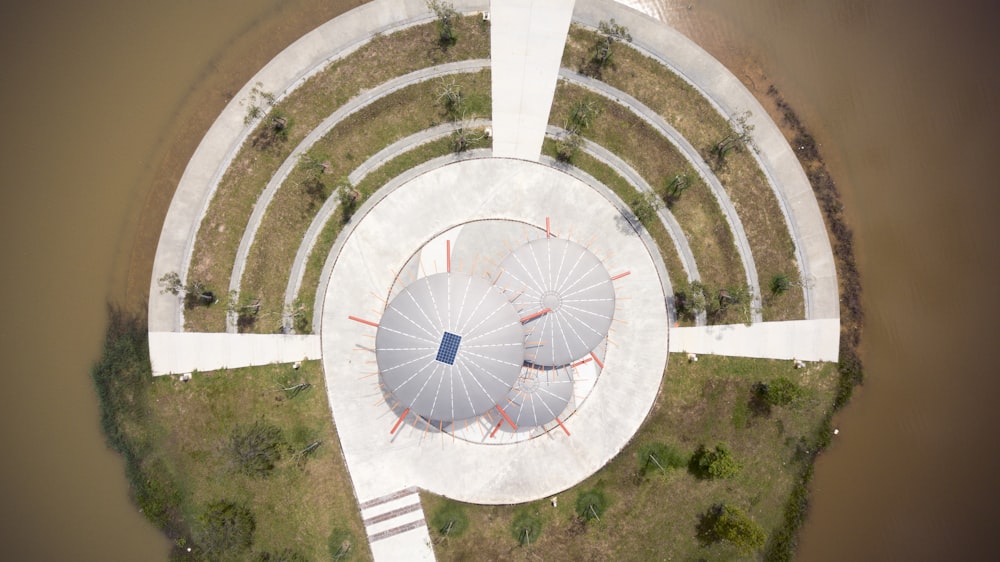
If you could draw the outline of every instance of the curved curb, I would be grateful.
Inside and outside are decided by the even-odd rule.
[[[468,125],[475,127],[487,126],[490,122],[486,120],[476,120],[465,124],[449,123],[421,131],[387,146],[357,167],[347,178],[352,185],[357,185],[370,173],[376,170],[394,157],[423,145],[449,135],[461,126]],[[314,217],[301,242],[295,256],[284,296],[284,304],[286,308],[294,304],[300,290],[304,275],[305,266],[321,232],[331,218],[339,204],[339,200],[331,194],[324,204]],[[292,330],[292,319],[286,316],[282,321],[286,331]]]
[[[751,320],[755,323],[762,322],[761,305],[761,295],[755,261],[742,222],[722,184],[701,157],[697,150],[675,129],[653,110],[635,98],[624,92],[604,83],[574,72],[563,67],[560,71],[560,77],[571,83],[578,85],[623,105],[655,129],[671,143],[691,165],[708,186],[725,218],[733,237],[734,244],[743,266],[746,280],[753,293],[753,299],[751,305]]]
[[[676,30],[639,12],[609,0],[577,0],[573,20],[578,23],[595,29],[603,19],[614,17],[618,23],[628,27],[633,38],[632,46],[662,63],[690,84],[715,106],[723,116],[735,115],[747,110],[751,112],[750,122],[754,127],[754,139],[760,151],[755,155],[776,194],[790,232],[805,285],[804,291],[806,319],[839,318],[839,289],[832,249],[823,218],[811,186],[797,158],[781,132],[760,103],[729,70],[703,49]]]
[[[319,124],[297,145],[274,173],[256,202],[248,223],[244,230],[233,264],[228,291],[239,291],[247,260],[260,225],[273,198],[304,154],[342,121],[371,104],[406,87],[440,77],[454,74],[478,71],[489,67],[489,59],[473,59],[424,68],[390,80],[353,98],[333,112]],[[227,315],[227,332],[234,333],[238,330],[233,315]]]
[[[393,178],[361,205],[338,235],[324,263],[320,279],[317,287],[313,310],[313,334],[321,333],[322,314],[325,297],[333,267],[342,247],[361,221],[371,210],[380,201],[400,187],[415,178],[436,168],[460,161],[465,160],[489,157],[492,153],[492,149],[480,149],[462,153],[439,157],[426,162],[408,170]]]
[[[147,314],[149,331],[183,331],[183,309],[174,295],[160,295],[158,279],[166,273],[177,272],[186,283],[193,247],[202,219],[219,181],[252,129],[244,123],[245,109],[242,104],[249,98],[254,87],[278,93],[282,98],[329,63],[350,54],[378,34],[399,30],[433,20],[424,0],[381,0],[362,5],[327,22],[300,38],[276,56],[247,82],[225,107],[207,131],[186,166],[173,196],[160,232],[151,275]],[[488,0],[454,0],[455,8],[465,14],[488,9]]]

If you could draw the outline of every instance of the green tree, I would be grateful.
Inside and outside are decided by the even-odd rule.
[[[253,545],[253,537],[256,525],[253,513],[246,507],[227,500],[220,500],[210,504],[199,518],[200,529],[199,538],[200,545],[209,560],[216,560],[224,556],[230,556],[247,550]]]
[[[585,521],[595,520],[600,521],[601,516],[607,508],[608,502],[606,497],[602,491],[598,489],[592,489],[581,492],[577,498],[576,505],[576,512],[578,516]]]
[[[698,315],[707,310],[709,302],[708,296],[711,291],[699,281],[693,281],[688,284],[682,284],[675,290],[674,299],[674,303],[675,309],[679,317],[692,322]]]
[[[431,519],[431,523],[432,529],[438,533],[442,539],[459,537],[465,531],[468,526],[468,518],[460,504],[449,501],[436,510]]]
[[[640,447],[638,452],[639,468],[640,473],[644,476],[652,471],[664,473],[670,469],[683,467],[688,461],[684,455],[669,445],[659,442],[652,442],[644,444]]]
[[[598,35],[593,48],[590,63],[592,74],[599,75],[601,71],[612,61],[613,55],[613,45],[617,42],[622,41],[631,43],[632,38],[627,27],[617,24],[613,18],[609,21],[600,21],[598,27]]]
[[[565,163],[571,163],[582,145],[583,139],[579,133],[569,132],[557,140],[556,145],[556,157],[557,161]]]
[[[229,297],[227,303],[227,312],[234,321],[237,326],[239,332],[244,332],[253,327],[259,317],[261,305],[260,299],[251,294],[246,293],[241,294],[234,290],[229,292]]]
[[[512,534],[518,542],[523,546],[531,544],[537,541],[542,527],[540,518],[528,512],[522,512],[516,515],[512,523],[511,530]]]
[[[448,119],[454,121],[460,118],[464,112],[464,95],[460,87],[453,78],[448,81],[442,79],[439,94],[436,100],[444,109]]]
[[[583,131],[587,130],[599,114],[601,109],[599,104],[595,101],[590,99],[584,99],[576,101],[571,108],[566,127],[570,132],[582,133]]]
[[[802,394],[802,390],[799,385],[787,377],[782,376],[777,378],[769,383],[759,383],[759,391],[767,402],[773,406],[786,406],[794,402],[800,398]]]
[[[267,423],[262,420],[257,420],[253,424],[237,426],[231,434],[227,449],[231,461],[238,471],[249,476],[260,477],[267,476],[273,469],[287,447],[282,431],[279,427]]]
[[[656,193],[651,191],[636,193],[632,200],[630,205],[633,212],[642,224],[648,224],[655,219],[659,210],[663,207],[664,203]]]
[[[455,29],[455,25],[459,17],[458,13],[454,8],[453,4],[448,2],[443,2],[439,0],[427,0],[427,7],[434,13],[437,18],[438,31],[439,35],[438,40],[440,46],[445,49],[453,45],[457,42],[457,35]]]
[[[735,459],[725,445],[720,443],[716,445],[714,449],[708,449],[702,444],[692,457],[688,467],[697,477],[705,479],[716,479],[731,478],[739,472],[741,466]]]
[[[690,174],[682,173],[678,173],[671,177],[667,183],[664,198],[665,203],[668,208],[672,208],[680,199],[683,192],[690,188],[692,182]]]
[[[734,116],[729,121],[727,131],[723,137],[712,146],[711,153],[716,159],[717,166],[721,166],[724,162],[725,158],[734,150],[743,147],[749,147],[756,150],[756,146],[754,142],[752,134],[754,129],[754,125],[748,122],[753,115],[749,110]]]
[[[770,283],[770,290],[773,296],[777,296],[783,294],[791,287],[792,283],[789,277],[782,273],[772,276]]]
[[[486,138],[485,134],[481,129],[477,129],[463,124],[452,133],[451,142],[452,140],[452,148],[455,153],[461,153],[478,147],[482,141]]]
[[[158,278],[158,283],[161,288],[161,294],[170,294],[184,298],[185,308],[190,309],[200,306],[208,307],[215,303],[217,299],[212,291],[202,282],[198,280],[192,280],[185,284],[181,281],[178,272],[169,272]]]
[[[702,516],[698,528],[699,538],[704,542],[726,541],[732,544],[745,554],[750,554],[760,549],[765,545],[766,535],[764,529],[744,512],[735,507],[722,503],[713,506]]]
[[[347,177],[343,177],[337,184],[336,190],[341,211],[342,221],[345,223],[349,222],[362,198],[362,193],[351,183]]]
[[[747,285],[742,285],[719,290],[716,297],[717,303],[717,307],[709,308],[708,312],[713,321],[719,321],[726,312],[731,309],[736,311],[744,322],[749,325],[752,319],[753,290]]]

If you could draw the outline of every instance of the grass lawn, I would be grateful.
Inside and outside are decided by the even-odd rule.
[[[742,221],[754,257],[764,301],[763,315],[765,320],[781,320],[800,319],[804,317],[804,302],[801,288],[795,287],[780,296],[771,298],[767,288],[773,276],[780,274],[795,277],[798,271],[794,254],[794,246],[775,195],[752,155],[744,149],[730,153],[722,166],[716,167],[715,173],[729,195]],[[724,117],[692,86],[659,62],[620,42],[614,47],[612,63],[602,70],[599,78],[604,82],[631,95],[655,111],[676,129],[711,163],[710,147],[726,135],[729,125]],[[564,52],[562,65],[577,71],[586,69],[597,35],[575,24],[571,29]],[[681,201],[692,191],[688,189]]]
[[[589,174],[611,190],[627,204],[631,204],[635,199],[637,192],[628,181],[619,175],[610,167],[585,153],[579,152],[574,157],[571,165]],[[666,229],[658,218],[644,223],[645,227],[657,245],[665,264],[670,281],[673,286],[686,280],[681,259]],[[556,158],[556,142],[552,139],[546,138],[543,144],[543,154]]]
[[[337,237],[346,222],[342,210],[338,209],[330,219],[322,231],[307,260],[302,283],[297,299],[304,318],[304,324],[311,329],[313,309],[322,268]],[[445,138],[422,145],[399,155],[367,175],[356,187],[365,198],[376,191],[397,175],[422,163],[453,152],[452,138]],[[492,146],[491,139],[486,138],[470,148],[484,148]]]
[[[329,410],[321,364],[311,360],[295,371],[287,364],[195,374],[190,382],[181,382],[177,377],[159,377],[153,381],[151,393],[151,426],[158,428],[148,462],[161,462],[176,478],[181,494],[180,508],[184,519],[190,523],[197,539],[201,513],[210,502],[225,499],[247,506],[256,516],[253,551],[276,553],[288,548],[311,560],[329,559],[330,541],[339,546],[345,539],[351,542],[351,560],[368,560],[370,556],[358,509]],[[265,477],[251,477],[238,471],[228,451],[230,436],[236,426],[248,426],[259,419],[280,428],[287,446],[271,473]],[[313,386],[293,397],[279,389],[304,382]],[[297,458],[295,454],[318,440],[321,444],[312,454]]]
[[[677,174],[687,174],[692,178],[696,177],[690,165],[668,140],[625,107],[590,92],[581,87],[562,82],[557,87],[549,123],[566,128],[573,108],[581,103],[594,102],[599,108],[599,113],[581,135],[613,152],[629,164],[656,190],[664,190],[671,177]],[[695,180],[671,210],[687,237],[703,282],[716,287],[733,287],[746,285],[744,270],[733,240],[733,236],[718,204],[706,185],[701,180]]]
[[[457,20],[458,42],[446,50],[439,48],[436,23],[420,25],[387,35],[380,35],[353,53],[332,63],[275,106],[272,111],[289,119],[287,138],[270,142],[256,142],[268,127],[267,120],[257,127],[235,158],[220,183],[198,232],[188,280],[199,280],[224,298],[228,288],[233,262],[242,235],[256,201],[269,179],[295,146],[324,118],[362,91],[414,70],[455,61],[489,57],[489,27],[476,17],[468,16]],[[188,310],[185,315],[186,330],[194,331],[225,331],[225,306]]]
[[[302,164],[293,170],[277,192],[265,215],[249,255],[240,288],[241,296],[250,295],[260,299],[259,319],[249,331],[274,332],[281,328],[284,294],[295,255],[307,228],[327,197],[334,196],[336,188],[354,169],[380,150],[405,137],[447,121],[448,117],[438,100],[442,86],[441,80],[434,80],[407,87],[368,106],[335,127],[311,148],[305,160],[328,164],[325,173],[317,174]],[[464,98],[462,105],[468,117],[490,115],[490,71],[485,70],[478,73],[457,75],[444,79],[460,88]],[[387,181],[383,170],[375,170],[373,179],[366,178],[358,188],[365,197]],[[448,140],[434,145],[431,158],[451,151]],[[417,147],[418,154],[428,154],[427,147]],[[412,157],[406,160],[414,165],[419,162]],[[393,166],[397,173],[407,169]],[[308,310],[312,303],[303,301]]]
[[[468,528],[461,536],[444,538],[432,528],[438,560],[725,560],[747,557],[727,542],[702,542],[697,535],[699,517],[720,501],[744,510],[770,534],[781,525],[783,508],[804,464],[812,461],[807,452],[833,400],[837,378],[837,364],[820,362],[796,371],[788,361],[703,356],[697,363],[688,363],[683,355],[675,354],[670,357],[660,393],[650,415],[636,436],[614,460],[586,481],[558,495],[558,507],[552,507],[548,499],[517,506],[481,506],[458,504],[469,520]],[[639,447],[654,442],[664,443],[689,456],[701,444],[711,447],[724,442],[742,467],[733,479],[702,480],[683,468],[640,472]],[[782,375],[798,382],[803,395],[789,406],[774,407],[769,414],[756,414],[749,405],[753,383],[772,381]],[[599,520],[584,522],[577,516],[575,503],[582,491],[600,490],[609,502]],[[541,531],[535,543],[521,547],[510,529],[515,518],[526,513],[541,520]],[[422,497],[429,522],[440,509],[457,503],[425,492]]]

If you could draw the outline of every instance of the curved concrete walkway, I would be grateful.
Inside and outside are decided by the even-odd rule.
[[[425,144],[447,136],[459,128],[465,126],[477,128],[489,126],[490,121],[482,119],[461,123],[447,123],[413,134],[386,147],[365,161],[349,174],[348,179],[351,185],[357,185],[370,173],[385,164],[393,158]],[[339,199],[331,195],[313,218],[296,252],[285,293],[284,302],[286,310],[294,306],[304,277],[305,266],[322,230],[330,220],[339,204]],[[282,322],[287,332],[292,329],[293,319],[287,316]]]
[[[761,307],[761,294],[756,266],[750,246],[742,222],[725,189],[697,150],[675,129],[670,125],[656,112],[635,98],[624,92],[604,83],[564,68],[560,70],[560,76],[569,82],[576,84],[625,106],[655,129],[677,148],[680,153],[691,165],[709,188],[723,215],[732,234],[735,248],[740,258],[745,274],[745,278],[754,295],[751,305],[751,319],[753,323],[762,322]]]
[[[600,468],[626,444],[645,418],[656,396],[665,366],[668,322],[657,258],[642,241],[630,218],[621,215],[620,204],[568,175],[547,166],[520,160],[489,158],[454,163],[425,172],[377,202],[353,230],[335,256],[322,314],[323,361],[331,403],[344,453],[360,498],[378,497],[415,485],[463,501],[495,504],[516,503],[544,497],[570,487]],[[556,432],[550,438],[529,440],[510,446],[492,446],[451,439],[447,434],[426,433],[408,424],[394,434],[389,432],[396,420],[389,405],[381,401],[377,378],[367,376],[373,367],[370,343],[375,328],[347,319],[350,314],[377,322],[398,270],[411,258],[414,247],[451,227],[469,220],[498,218],[522,221],[543,228],[548,217],[560,236],[572,232],[603,260],[609,271],[630,271],[629,275],[616,282],[616,318],[603,372],[587,400],[565,424],[572,437]],[[455,190],[472,184],[476,189],[463,189],[461,198],[452,197]],[[416,211],[433,205],[433,214]],[[544,464],[558,469],[538,470]]]
[[[241,239],[234,261],[229,284],[229,291],[238,293],[248,257],[261,223],[274,196],[302,157],[321,139],[342,121],[373,103],[408,86],[436,78],[454,74],[478,71],[489,67],[491,61],[473,59],[424,68],[390,80],[353,98],[329,115],[300,142],[274,173],[255,205]],[[237,333],[236,318],[230,314],[227,318],[227,333]]]
[[[677,31],[636,11],[609,0],[577,0],[574,11],[574,22],[594,28],[602,21],[614,17],[617,23],[628,27],[633,38],[632,45],[665,65],[691,84],[716,106],[724,116],[735,115],[749,110],[752,115],[749,122],[754,126],[753,136],[759,149],[756,155],[777,196],[795,245],[801,275],[810,285],[805,294],[806,319],[839,318],[839,290],[833,255],[823,218],[808,180],[789,144],[763,107],[738,79],[708,53]]]
[[[350,54],[377,34],[387,33],[433,20],[424,0],[378,0],[358,7],[324,24],[304,36],[282,51],[241,88],[211,126],[192,156],[178,184],[163,224],[154,260],[149,292],[148,319],[150,331],[183,331],[183,309],[174,295],[161,295],[157,280],[169,272],[177,272],[185,283],[195,240],[207,207],[223,174],[252,130],[244,121],[246,110],[244,104],[255,87],[274,93],[281,99],[329,63]],[[488,10],[489,0],[453,0],[455,8],[464,13]]]
[[[584,152],[609,167],[640,192],[647,193],[655,192],[646,181],[635,169],[615,154],[598,144],[586,139],[582,139],[581,148]],[[670,210],[664,207],[658,210],[659,219],[670,236],[679,255],[683,269],[689,281],[700,281],[700,276],[695,259],[685,234]],[[567,130],[550,125],[547,130],[547,134],[555,139],[563,138],[569,134]]]
[[[429,537],[412,485],[459,487],[459,497],[508,504],[574,484],[604,464],[642,422],[657,391],[668,346],[669,297],[672,293],[657,251],[650,254],[633,217],[622,215],[620,204],[549,166],[505,159],[476,159],[488,150],[452,157],[469,160],[441,167],[439,162],[394,178],[408,187],[371,200],[370,218],[352,221],[331,252],[320,287],[314,320],[323,326],[320,338],[330,398],[375,559],[433,559]],[[409,248],[395,248],[385,239],[385,231],[413,241],[446,223],[473,217],[516,216],[537,226],[544,216],[552,216],[556,225],[578,221],[609,231],[599,231],[595,244],[609,244],[602,253],[628,262],[632,275],[625,278],[630,298],[625,301],[627,323],[616,324],[616,341],[622,347],[608,346],[607,369],[591,396],[568,424],[574,438],[534,439],[503,457],[470,449],[476,445],[436,441],[442,450],[426,455],[428,445],[413,431],[397,433],[395,439],[382,443],[392,421],[379,416],[370,378],[360,383],[355,375],[365,368],[366,326],[357,323],[346,324],[342,308],[367,316],[380,313],[381,305],[371,288],[384,287],[397,259],[382,260],[379,252],[409,254]],[[786,141],[751,94],[716,61],[680,34],[608,0],[575,0],[573,20],[593,26],[612,17],[631,29],[635,45],[651,53],[698,87],[726,115],[750,109],[753,113],[761,162],[778,195],[799,251],[803,277],[814,282],[805,307],[810,318],[830,319],[823,324],[768,323],[749,327],[753,332],[709,327],[732,338],[728,347],[709,342],[721,354],[769,330],[770,337],[784,337],[796,330],[818,329],[810,336],[827,343],[837,338],[830,328],[839,326],[836,273],[822,218],[806,178]],[[331,59],[351,51],[377,31],[405,27],[431,18],[423,0],[376,0],[320,27],[282,53],[246,85],[214,123],[186,169],[165,221],[151,281],[149,319],[151,332],[181,331],[184,325],[177,298],[159,295],[156,280],[166,272],[179,271],[184,279],[201,218],[221,175],[248,134],[239,101],[245,100],[254,84],[261,81],[263,90],[287,92]],[[438,190],[435,213],[414,220],[413,209],[432,191]],[[461,199],[443,189],[472,179],[491,188],[466,191]],[[456,0],[455,5],[462,12],[486,9],[487,1]],[[543,476],[526,489],[516,477],[525,473],[555,472],[551,478]],[[687,329],[690,337],[678,338],[678,343],[713,335],[701,327]],[[494,33],[494,54],[512,44],[503,44],[505,33]],[[565,471],[537,471],[539,463],[565,468]],[[372,433],[372,422],[387,431]],[[494,470],[483,480],[483,465]],[[360,294],[357,303],[341,297]],[[529,5],[545,0],[518,0]],[[357,394],[366,384],[370,394]],[[565,193],[590,194],[565,198]]]

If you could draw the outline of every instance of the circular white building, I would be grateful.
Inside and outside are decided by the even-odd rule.
[[[390,301],[379,323],[376,338],[376,358],[381,379],[386,391],[410,412],[428,421],[449,423],[474,418],[503,403],[518,379],[524,360],[524,331],[516,310],[504,295],[486,280],[460,273],[440,273],[417,279]]]
[[[496,284],[519,310],[528,333],[525,349],[525,361],[535,365],[552,367],[566,365],[587,355],[607,336],[615,311],[615,294],[611,277],[599,258],[581,245],[564,239],[550,237],[533,240],[515,249],[502,261]]]

